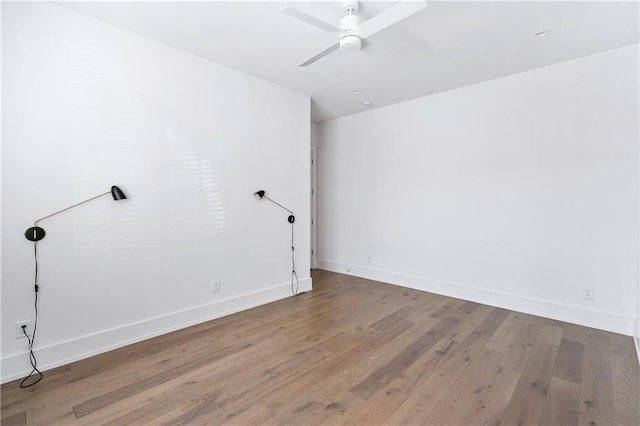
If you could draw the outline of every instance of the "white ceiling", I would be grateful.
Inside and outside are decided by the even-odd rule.
[[[147,1],[101,2],[58,2],[68,8],[257,77],[308,95],[312,98],[312,119],[322,121],[515,73],[638,42],[639,2],[549,1],[507,1],[487,2],[429,1],[427,8],[371,37],[372,43],[364,43],[361,51],[354,54],[336,52],[305,68],[296,66],[335,41],[335,36],[280,12],[281,7],[290,5],[335,25],[344,14],[341,1],[245,1],[151,2]],[[398,3],[398,1],[361,1],[360,15],[363,21]],[[542,38],[534,36],[540,29],[551,29],[550,35]],[[364,100],[372,101],[373,107],[361,105]]]

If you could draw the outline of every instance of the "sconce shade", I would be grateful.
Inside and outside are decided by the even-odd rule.
[[[111,189],[111,194],[113,198],[115,201],[124,199],[128,199],[127,198],[123,191],[117,186],[112,186]]]
[[[264,190],[260,190],[254,193],[254,197],[257,199],[260,199],[264,197],[265,196],[265,192]]]

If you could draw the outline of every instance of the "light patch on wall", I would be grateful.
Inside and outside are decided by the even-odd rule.
[[[72,148],[65,156],[70,162],[73,180],[71,197],[75,200],[81,200],[108,190],[112,184],[120,185],[129,196],[132,183],[140,182],[142,175],[142,156],[135,146],[142,136],[142,110],[141,91],[134,80],[107,67],[103,60],[99,47],[71,44],[68,53],[70,123],[69,136]],[[143,235],[141,213],[137,208],[117,209],[110,205],[104,206],[108,196],[103,200],[73,210],[73,229],[72,248],[74,253],[104,252],[109,250],[140,246]]]
[[[168,129],[166,136],[168,146],[169,166],[169,184],[167,189],[176,200],[167,209],[169,224],[167,235],[169,239],[177,240],[223,232],[225,228],[225,216],[224,203],[210,163],[207,159],[197,153],[185,143],[176,131]]]
[[[74,212],[73,233],[73,252],[80,253],[103,251],[141,246],[143,240],[159,238],[154,229],[163,228],[162,239],[183,240],[223,232],[225,228],[225,213],[223,200],[210,161],[192,148],[177,129],[167,128],[165,136],[166,145],[159,145],[153,158],[143,152],[142,141],[151,137],[145,126],[144,94],[134,76],[127,75],[114,68],[110,61],[103,58],[99,46],[69,45],[70,139],[73,148],[66,157],[73,174],[73,199],[87,199],[96,188],[107,191],[111,184],[121,185],[132,200],[136,197],[155,198],[164,205],[161,212],[141,212],[138,204],[130,200],[127,209],[88,205]],[[154,188],[140,188],[139,184],[150,180],[158,183]]]

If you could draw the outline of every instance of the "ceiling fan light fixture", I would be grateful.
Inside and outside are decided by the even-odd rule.
[[[340,50],[347,52],[354,52],[360,50],[362,43],[361,39],[358,35],[349,34],[344,36],[340,40]]]

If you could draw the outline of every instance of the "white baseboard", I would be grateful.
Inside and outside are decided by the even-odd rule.
[[[318,264],[320,269],[351,275],[373,280],[475,302],[548,318],[613,332],[633,336],[635,318],[621,316],[614,313],[605,312],[543,300],[529,298],[521,296],[488,290],[404,274],[345,264],[326,260],[319,260]]]
[[[66,341],[60,342],[44,347],[34,347],[40,370],[44,371],[160,335],[258,306],[291,296],[290,282],[254,292],[242,294],[234,297],[167,314],[139,322]],[[10,355],[2,359],[2,375],[1,382],[5,383],[26,376],[30,371],[28,351]],[[300,279],[299,286],[299,292],[312,291],[312,278]]]
[[[635,345],[636,353],[638,360],[639,365],[640,363],[640,337],[635,336],[633,337]]]

